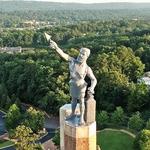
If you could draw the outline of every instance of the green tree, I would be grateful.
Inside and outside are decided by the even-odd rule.
[[[116,125],[124,125],[125,123],[125,114],[122,108],[123,107],[117,107],[116,109],[112,114],[111,119],[112,123],[114,123]]]
[[[111,71],[101,73],[100,77],[98,78],[98,82],[96,90],[96,97],[97,103],[98,105],[98,109],[106,109],[107,111],[111,111],[115,109],[116,106],[120,106],[125,107],[126,105],[126,98],[128,91],[128,79],[123,73],[122,75],[119,71],[115,71],[109,70]],[[99,108],[100,107],[101,105],[101,108]]]
[[[135,56],[132,49],[130,48],[129,48],[122,46],[123,47],[118,47],[116,51],[115,51],[118,58],[121,62],[121,66],[123,74],[125,74],[127,77],[128,75],[129,81],[134,81],[135,83],[140,76],[141,78],[141,76],[143,73],[145,66],[141,61],[140,58]]]
[[[147,107],[148,109],[150,104],[149,100],[150,98],[149,99],[150,94],[148,86],[143,83],[136,84],[132,83],[131,83],[129,87],[129,93],[127,97],[128,102],[127,107],[130,112],[135,111],[141,110]]]
[[[44,113],[31,107],[26,111],[25,118],[26,116],[26,118],[23,124],[28,127],[31,128],[32,131],[37,133],[39,130],[43,129],[44,125]]]
[[[20,110],[16,104],[12,104],[14,105],[11,105],[6,115],[5,122],[7,130],[14,129],[18,126],[19,122],[20,122],[21,116]]]
[[[149,64],[150,60],[150,47],[148,43],[147,46],[145,44],[144,50],[141,55],[141,57],[140,57],[142,61],[145,65],[145,70],[148,71],[150,70],[150,62]]]
[[[96,114],[96,120],[99,127],[106,126],[108,124],[109,120],[109,116],[107,112],[108,111],[101,111],[101,112]]]
[[[53,140],[53,141],[56,145],[60,145],[60,131],[58,129],[55,134],[55,135],[52,140]]]
[[[8,92],[4,83],[3,83],[1,84],[0,85],[0,107],[4,108],[7,106],[5,105],[10,106],[11,105],[11,101],[10,103],[6,103],[9,101],[7,101],[9,97],[8,96]]]
[[[138,112],[136,112],[136,113],[132,115],[129,119],[128,126],[129,124],[129,128],[133,129],[138,131],[142,129],[143,127],[144,122],[142,118],[141,119],[141,114]]]
[[[135,140],[134,145],[135,150],[149,150],[150,148],[150,130],[147,130],[145,129],[141,131],[137,136]]]
[[[150,130],[150,118],[146,123],[146,129]]]
[[[17,140],[15,145],[17,150],[33,150],[37,149],[41,150],[40,149],[42,150],[42,148],[40,148],[40,145],[35,143],[38,138],[38,135],[34,134],[32,130],[30,128],[23,125],[21,125],[17,127],[15,133],[15,137]]]

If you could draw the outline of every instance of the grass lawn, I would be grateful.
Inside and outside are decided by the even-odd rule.
[[[14,144],[12,141],[0,140],[0,148]]]
[[[99,147],[103,150],[133,150],[133,144],[134,138],[127,134],[120,131],[113,131],[103,130],[105,131],[98,132],[97,135],[97,144],[101,146]]]

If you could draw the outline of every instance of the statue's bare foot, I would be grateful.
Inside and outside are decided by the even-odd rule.
[[[85,121],[81,119],[79,121],[79,125],[85,125]]]
[[[75,115],[74,113],[72,114],[71,114],[65,118],[68,120],[76,116]]]

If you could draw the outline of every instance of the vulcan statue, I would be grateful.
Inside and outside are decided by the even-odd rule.
[[[75,111],[77,104],[77,100],[79,100],[80,104],[80,119],[79,123],[80,125],[84,125],[85,123],[84,119],[85,107],[85,93],[87,88],[87,84],[84,79],[87,75],[90,78],[91,82],[91,84],[89,88],[88,89],[88,93],[93,94],[94,94],[94,89],[97,83],[97,81],[93,73],[92,69],[88,66],[86,62],[88,58],[90,55],[90,49],[86,48],[81,48],[78,56],[77,59],[74,58],[63,52],[63,50],[58,47],[57,43],[52,40],[51,41],[51,36],[46,33],[45,34],[46,38],[50,43],[50,48],[54,49],[62,58],[69,62],[70,78],[69,84],[70,86],[70,93],[72,100],[71,102],[72,112],[70,116],[70,118],[75,115]]]

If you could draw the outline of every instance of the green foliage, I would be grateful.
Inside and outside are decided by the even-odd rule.
[[[16,104],[13,104],[9,109],[6,115],[5,122],[7,130],[14,129],[17,127],[20,121],[21,117],[20,109],[18,108]]]
[[[7,109],[9,108],[12,103],[10,100],[10,98],[9,98],[7,89],[4,83],[3,83],[1,84],[0,85],[0,107]]]
[[[103,109],[112,110],[116,107],[114,106],[120,106],[124,107],[128,104],[126,100],[129,93],[130,92],[129,87],[129,82],[137,80],[139,76],[143,73],[144,66],[138,57],[135,57],[132,50],[129,48],[123,47],[119,47],[114,51],[116,52],[111,52],[107,54],[103,53],[103,54],[97,56],[96,62],[95,65],[98,82],[96,94],[96,98],[97,100],[101,99],[101,104],[98,100],[98,105],[101,105]]]
[[[148,86],[143,83],[137,84],[135,84],[131,83],[130,86],[130,91],[128,95],[128,109],[130,112],[135,111],[141,110],[146,107],[148,108],[150,104],[150,100],[149,102],[150,98],[149,99],[150,95],[150,94]]]
[[[56,145],[60,145],[60,131],[58,129],[55,134],[55,135],[52,140],[55,144]]]
[[[148,89],[145,85],[137,84],[137,79],[139,79],[143,73],[145,65],[145,70],[149,70],[150,63],[149,58],[149,33],[150,35],[149,29],[150,23],[148,20],[144,21],[140,20],[137,21],[124,19],[125,20],[114,20],[104,21],[89,21],[79,22],[76,24],[67,25],[63,26],[53,26],[50,28],[41,28],[37,30],[29,30],[25,29],[23,30],[9,29],[11,30],[4,29],[0,34],[0,46],[13,46],[32,47],[31,49],[27,49],[21,53],[17,54],[10,54],[0,53],[0,94],[0,106],[7,109],[11,104],[23,102],[34,105],[52,114],[58,114],[59,107],[70,101],[68,80],[69,81],[68,67],[66,63],[61,60],[55,51],[47,48],[48,45],[42,33],[46,32],[52,35],[52,39],[56,41],[65,52],[74,57],[78,55],[78,49],[82,47],[87,47],[91,49],[91,55],[88,61],[89,66],[92,68],[97,78],[98,82],[95,93],[95,98],[97,102],[97,110],[105,110],[109,112],[114,111],[116,107],[121,106],[125,111],[132,112],[139,110],[145,111],[149,109],[150,104],[149,99]],[[60,17],[63,20],[67,19],[61,16],[56,10],[54,15],[59,16],[59,23],[61,22]],[[79,10],[74,14],[73,12],[73,19],[77,15],[79,20],[83,20],[77,14],[82,12]],[[45,18],[54,16],[47,15],[38,20],[45,20]],[[19,13],[22,18],[27,15],[24,11],[24,14]],[[14,26],[13,19],[7,19],[5,20],[10,20],[12,26]],[[94,18],[98,12],[94,10]],[[68,15],[71,17],[72,13],[69,11]],[[0,16],[6,17],[3,12]],[[65,10],[61,15],[67,14]],[[31,19],[32,13],[31,11],[29,19]],[[11,13],[17,15],[16,11]],[[39,12],[37,17],[41,17]],[[85,14],[88,18],[90,17],[86,14]],[[68,23],[69,18],[67,18]]]
[[[127,77],[123,74],[122,74],[117,71],[111,71],[111,70],[108,72],[103,72],[98,79],[98,83],[96,91],[96,98],[98,106],[99,109],[100,105],[102,108],[107,110],[110,111],[114,110],[116,105],[117,106],[119,105],[123,107],[127,104],[126,103],[125,98],[128,92],[127,90],[128,86],[128,81]]]
[[[101,112],[96,114],[96,117],[97,125],[100,127],[106,126],[110,120],[109,121],[109,116],[107,112],[108,111],[101,111]]]
[[[146,123],[146,129],[150,130],[150,118]]]
[[[150,130],[147,130],[145,129],[141,131],[137,136],[134,143],[134,149],[137,150],[149,150],[150,146]]]
[[[17,139],[16,144],[16,146],[15,144],[17,150],[33,150],[37,149],[38,146],[39,148],[39,144],[37,144],[34,142],[38,139],[38,135],[34,134],[32,130],[30,128],[23,125],[21,125],[16,128],[15,137]]]
[[[140,76],[141,78],[141,76],[143,73],[145,66],[141,61],[140,58],[135,56],[132,49],[130,48],[123,47],[119,47],[116,51],[116,54],[118,58],[121,62],[121,65],[122,71],[129,79],[129,81],[134,81],[135,83]]]
[[[0,58],[2,62],[0,62],[1,66],[1,70],[0,74],[2,74],[0,77],[0,81],[4,82],[5,88],[3,85],[2,92],[3,94],[6,93],[6,94],[1,102],[4,108],[6,106],[7,98],[7,93],[9,93],[11,100],[10,98],[10,103],[15,103],[14,96],[12,95],[15,95],[16,103],[20,102],[19,101],[33,104],[51,113],[56,113],[58,112],[58,108],[64,104],[70,99],[69,92],[69,87],[67,83],[68,77],[67,69],[66,64],[64,65],[65,64],[60,65],[59,57],[55,57],[54,52],[50,52],[50,53],[46,50],[40,49],[38,49],[33,51],[33,53],[24,53],[16,55],[10,55],[10,57],[6,54],[2,54],[1,53]],[[3,89],[7,89],[6,92],[5,93]]]
[[[132,115],[129,119],[128,126],[129,124],[129,128],[139,131],[140,130],[143,128],[144,121],[143,121],[139,112],[136,112],[136,113]]]
[[[40,111],[36,110],[31,107],[26,111],[25,116],[26,118],[23,123],[25,126],[31,128],[32,131],[37,133],[38,131],[43,129],[44,125],[44,113]]]
[[[42,111],[36,110],[31,107],[25,112],[21,113],[19,107],[15,104],[13,104],[9,109],[6,115],[5,122],[7,130],[9,130],[9,135],[10,137],[14,137],[14,129],[20,124],[25,125],[27,127],[31,128],[32,131],[37,133],[39,130],[43,129],[44,125],[44,113]]]
[[[10,129],[8,133],[9,133],[9,137],[10,139],[14,139],[15,137],[15,129]]]
[[[116,125],[125,125],[125,114],[122,108],[121,107],[117,107],[116,109],[112,114],[111,119],[112,123],[114,123]]]

